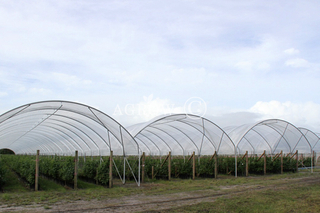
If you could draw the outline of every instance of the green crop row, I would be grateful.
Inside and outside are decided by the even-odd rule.
[[[102,159],[98,158],[87,158],[85,161],[84,158],[80,158],[79,163],[79,170],[78,174],[80,178],[91,182],[95,182],[102,185],[108,185],[109,181],[109,166],[110,162],[109,157],[103,157]],[[139,162],[136,157],[129,157],[124,161],[124,157],[117,157],[117,156],[113,158],[113,178],[119,178],[119,174],[123,179],[124,173],[127,180],[133,180],[135,175],[136,179],[138,175]],[[128,162],[130,165],[129,167]]]
[[[75,157],[40,156],[39,167],[40,174],[65,183],[70,184],[74,181],[75,167]],[[99,157],[87,158],[79,157],[78,176],[85,180],[103,185],[108,185],[109,181],[109,157]],[[1,166],[3,162],[28,182],[31,187],[35,182],[35,156],[24,156],[2,155],[0,165],[0,184],[3,184],[3,176],[4,170]],[[117,156],[113,158],[113,177],[124,177],[124,173],[127,180],[133,180],[135,175],[136,179],[139,172],[139,159],[132,157],[125,158]],[[146,177],[152,179],[152,167],[154,167],[154,177],[158,179],[168,179],[168,161],[165,162],[156,157],[147,156],[145,160],[144,167]],[[235,174],[235,162],[237,165],[237,176],[245,175],[245,159],[237,158],[237,163],[234,157],[219,156],[217,169],[219,174]],[[193,159],[178,157],[171,158],[171,177],[182,178],[188,178],[192,177],[192,167]],[[196,159],[196,173],[197,177],[214,177],[215,167],[215,160],[210,157],[204,156]],[[248,157],[249,174],[264,174],[264,158]],[[267,173],[271,174],[280,173],[281,169],[280,158],[275,160],[267,156]],[[296,162],[295,158],[283,157],[283,172],[296,172]],[[311,158],[305,158],[299,165],[309,167],[311,164]]]
[[[69,184],[73,183],[74,178],[75,168],[74,157],[62,157],[64,158],[49,156],[40,156],[39,166],[39,170],[40,174],[44,175],[55,180],[64,182],[65,184]]]
[[[64,157],[60,159],[56,159],[51,156],[40,156],[39,165],[39,173],[46,176],[58,181],[62,181],[66,184],[67,183],[72,183],[74,178],[74,157]],[[31,188],[35,185],[36,156],[20,155],[2,155],[2,161],[6,164],[22,178],[28,183]]]
[[[6,166],[5,168],[4,163],[2,159],[2,156],[0,156],[0,190],[2,189],[6,181],[5,176],[5,175],[7,171]]]
[[[145,173],[147,177],[152,178],[152,167],[154,167],[154,177],[157,178],[164,179],[168,178],[168,160],[164,163],[158,158],[150,157],[146,157],[145,166]],[[181,158],[171,158],[171,177],[188,178],[192,177],[192,160],[185,159]],[[208,157],[201,157],[201,159],[196,159],[196,175],[199,177],[214,177],[215,165],[215,160]],[[224,157],[220,156],[218,159],[218,174],[235,174],[235,157]],[[264,174],[264,159],[259,159],[256,157],[249,157],[248,161],[249,173],[252,174]],[[280,158],[273,161],[271,157],[267,157],[266,168],[268,173],[273,174],[281,172],[281,165]],[[283,157],[283,172],[296,172],[296,160],[288,157]],[[245,159],[237,158],[237,175],[245,175]],[[310,158],[303,159],[303,166],[310,166]]]
[[[6,164],[22,178],[28,183],[30,187],[34,186],[35,184],[35,166],[36,168],[35,161],[35,156],[24,156],[6,155],[2,155],[1,158],[2,158],[2,162]]]
[[[109,158],[104,158],[101,160],[97,158],[93,158],[95,159],[89,159],[80,161],[79,166],[79,170],[78,174],[80,178],[84,179],[91,182],[95,182],[102,185],[108,185],[109,181]]]

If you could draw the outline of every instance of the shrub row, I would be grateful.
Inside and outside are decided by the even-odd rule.
[[[4,163],[2,159],[2,156],[0,156],[0,190],[4,188],[3,187],[6,182],[5,175],[7,171],[6,166],[5,168]]]
[[[79,177],[86,180],[87,181],[91,182],[95,182],[102,185],[106,185],[107,186],[109,182],[109,158],[107,157],[101,160],[98,158],[88,159],[84,161],[83,158],[79,163],[79,174],[78,172]]]
[[[5,163],[22,178],[27,182],[30,187],[33,187],[35,184],[35,156],[25,156],[19,155],[21,156],[7,155],[3,155],[1,156],[3,163]]]
[[[102,185],[108,185],[109,181],[109,157],[103,157],[101,161],[99,157],[95,158],[87,158],[85,161],[84,158],[80,158],[79,165],[79,177],[83,179],[91,182],[95,182]],[[130,168],[127,163],[124,163],[124,158],[116,156],[112,159],[117,168],[113,167],[113,178],[119,178],[119,173],[122,178],[125,171],[125,176],[127,180],[133,180],[135,175],[136,179],[138,175],[139,161],[137,157],[128,157],[127,160],[130,164]],[[134,176],[132,173],[133,170]]]
[[[154,166],[154,174],[156,178],[164,179],[168,178],[168,162],[163,163],[159,158],[147,157],[145,164],[145,173],[148,178],[152,178],[152,166]],[[192,160],[188,161],[188,159],[178,158],[173,158],[171,161],[171,177],[188,178],[192,177]],[[208,157],[201,157],[201,160],[197,159],[196,164],[196,173],[198,177],[214,177],[215,165],[215,160]],[[218,159],[218,174],[235,174],[235,157],[221,157],[221,155]],[[259,161],[257,157],[249,157],[249,174],[263,174],[264,170],[264,160],[260,159]],[[280,173],[281,169],[281,165],[280,158],[273,161],[271,157],[267,157],[267,173],[275,174],[276,173]],[[296,160],[288,157],[283,157],[283,172],[296,172]],[[237,175],[245,175],[245,159],[237,158]],[[310,159],[306,158],[304,161],[304,166],[310,165]]]
[[[74,179],[74,167],[75,169],[74,157],[64,157],[44,156],[40,156],[39,166],[39,170],[40,174],[58,181],[64,182],[65,185],[70,184],[72,184]]]
[[[62,181],[66,184],[71,184],[74,179],[74,157],[40,156],[39,170],[41,174],[59,181]],[[97,183],[103,185],[108,185],[109,181],[109,157],[97,158],[80,158],[78,176],[88,181]],[[12,169],[28,182],[29,186],[33,186],[35,181],[35,156],[24,156],[2,155],[0,166],[0,184],[3,184],[3,170],[1,166],[2,162],[7,164]],[[148,178],[152,179],[152,166],[154,166],[154,174],[157,179],[168,179],[168,162],[163,163],[159,158],[148,156],[145,162],[145,173]],[[188,178],[192,177],[192,160],[188,160],[180,157],[173,157],[171,161],[171,177]],[[198,177],[214,177],[215,165],[215,160],[206,156],[196,160],[196,173]],[[218,161],[218,174],[230,174],[234,175],[235,161],[235,157],[227,157],[219,156]],[[249,174],[263,174],[264,168],[264,163],[263,159],[258,160],[258,157],[249,157]],[[124,168],[124,164],[126,164],[126,178],[130,180],[135,179],[130,168],[124,161],[124,157],[115,157],[114,161],[121,176],[123,175]],[[271,157],[267,157],[267,173],[271,174],[280,173],[280,158],[273,161]],[[296,160],[288,157],[283,157],[283,170],[286,172],[296,172]],[[128,157],[127,159],[136,177],[138,174],[139,160],[135,157]],[[245,159],[237,158],[237,175],[245,175]],[[310,157],[303,160],[303,165],[307,167],[311,165]],[[114,168],[113,175],[115,177],[119,176]]]

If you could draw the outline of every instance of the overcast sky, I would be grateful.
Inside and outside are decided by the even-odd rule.
[[[186,112],[199,113],[221,126],[236,125],[253,122],[263,119],[276,118],[284,119],[298,126],[306,127],[316,132],[320,132],[320,67],[319,63],[320,53],[320,0],[275,0],[265,1],[251,0],[197,1],[193,0],[175,1],[90,0],[84,1],[57,0],[51,1],[22,1],[0,0],[0,113],[30,102],[46,100],[66,100],[80,102],[99,109],[113,117],[125,126],[139,122],[144,122],[160,114]]]

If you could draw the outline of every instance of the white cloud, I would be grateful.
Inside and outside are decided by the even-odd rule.
[[[92,83],[91,80],[84,80],[74,75],[70,75],[65,73],[61,73],[53,72],[51,77],[51,75],[50,74],[51,79],[61,83],[68,87],[72,86],[85,85],[90,85]]]
[[[216,107],[238,109],[246,109],[262,98],[268,100],[277,99],[281,104],[285,100],[305,102],[309,101],[318,102],[320,96],[314,91],[320,91],[318,68],[314,62],[319,60],[319,42],[315,38],[319,37],[318,25],[320,18],[318,10],[320,3],[316,1],[300,2],[296,1],[289,5],[285,2],[240,1],[185,1],[181,2],[161,1],[138,4],[133,1],[81,1],[75,5],[71,0],[53,1],[16,2],[7,0],[0,3],[0,91],[11,95],[1,96],[1,104],[13,103],[7,97],[12,97],[20,103],[25,104],[39,98],[48,99],[61,97],[100,106],[102,111],[112,115],[111,103],[131,103],[135,106],[139,104],[145,106],[150,115],[144,115],[139,119],[138,112],[131,116],[120,116],[123,122],[131,119],[140,122],[160,114],[159,106],[174,105],[172,111],[180,111],[186,99],[193,96],[203,97],[207,102]],[[293,68],[303,68],[312,67],[312,75],[305,75],[287,72]],[[240,118],[234,122],[239,123],[247,114],[250,121],[256,117],[245,113],[229,115]],[[149,102],[141,98],[146,92],[155,96]],[[120,106],[123,111],[126,104]]]
[[[113,73],[112,74],[107,72],[104,74],[102,75],[105,76],[108,80],[108,82],[113,83],[118,83],[122,84],[131,85],[140,82],[145,79],[145,78],[147,74],[146,72],[140,70],[135,72],[123,71],[117,71]]]
[[[244,72],[250,73],[255,72],[265,72],[269,70],[270,70],[271,65],[267,62],[263,61],[256,60],[258,61],[241,61],[235,64],[235,67]]]
[[[170,74],[166,77],[165,81],[169,83],[173,83],[178,84],[176,83],[183,85],[192,85],[204,83],[208,78],[208,74],[204,68],[181,68],[179,69],[173,69]]]
[[[287,66],[290,66],[296,68],[306,68],[310,67],[310,63],[306,60],[302,58],[297,58],[293,59],[290,59],[285,62],[286,67]]]
[[[115,117],[117,120],[121,121],[126,125],[130,125],[142,122],[146,122],[157,116],[162,115],[170,115],[176,113],[181,113],[185,112],[184,107],[182,106],[177,106],[171,101],[167,99],[155,98],[154,99],[153,94],[147,96],[143,96],[143,101],[136,103],[128,103],[124,106],[116,105],[113,113],[111,116]]]
[[[289,48],[291,49],[287,49],[283,52],[289,55],[292,55],[299,54],[300,51],[294,48]]]
[[[41,88],[32,88],[28,89],[28,92],[33,94],[40,95],[47,95],[51,93],[51,91],[47,89]]]
[[[0,97],[3,97],[8,95],[8,93],[6,92],[0,92]]]
[[[250,61],[243,61],[236,63],[235,66],[236,67],[242,70],[247,70],[251,71],[253,66],[252,62]]]
[[[212,116],[208,115],[206,118],[210,119],[210,120],[218,125],[222,128],[224,128],[230,126],[240,126],[244,124],[248,124],[257,122],[257,121],[262,119],[261,115],[257,113],[250,112],[241,110],[231,110],[233,111],[225,112],[217,116]]]
[[[281,38],[278,38],[274,35],[260,35],[256,39],[257,43],[254,45],[237,48],[233,51],[230,51],[228,55],[225,60],[231,61],[235,62],[233,66],[241,71],[241,72],[249,74],[264,74],[269,72],[273,68],[274,64],[282,58],[281,45],[282,47],[281,41],[280,43]]]

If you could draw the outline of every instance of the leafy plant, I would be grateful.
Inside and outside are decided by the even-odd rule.
[[[73,181],[74,177],[75,170],[73,169],[75,168],[74,157],[66,157],[61,161],[60,160],[60,166],[58,171],[59,177],[59,179],[63,180],[66,183],[71,183]]]
[[[39,166],[40,164],[40,173],[48,177],[59,181],[63,181],[65,184],[69,183],[69,184],[73,182],[74,176],[74,168],[75,166],[74,161],[74,157],[65,157],[41,156]]]
[[[0,188],[1,190],[6,182],[5,175],[7,171],[6,167],[5,167],[1,157],[0,155]]]
[[[4,155],[6,156],[2,156],[2,159],[4,163],[5,163],[13,170],[25,180],[26,180],[30,187],[35,185],[35,156],[27,156],[21,155],[17,156],[13,155]]]
[[[104,185],[108,185],[109,181],[109,160],[105,160],[107,161],[100,162],[102,163],[98,166],[97,171],[96,179],[100,184]]]
[[[97,169],[99,165],[99,160],[97,159],[90,159],[85,161],[79,170],[79,177],[81,177],[85,179],[94,180],[96,179],[97,171]]]

